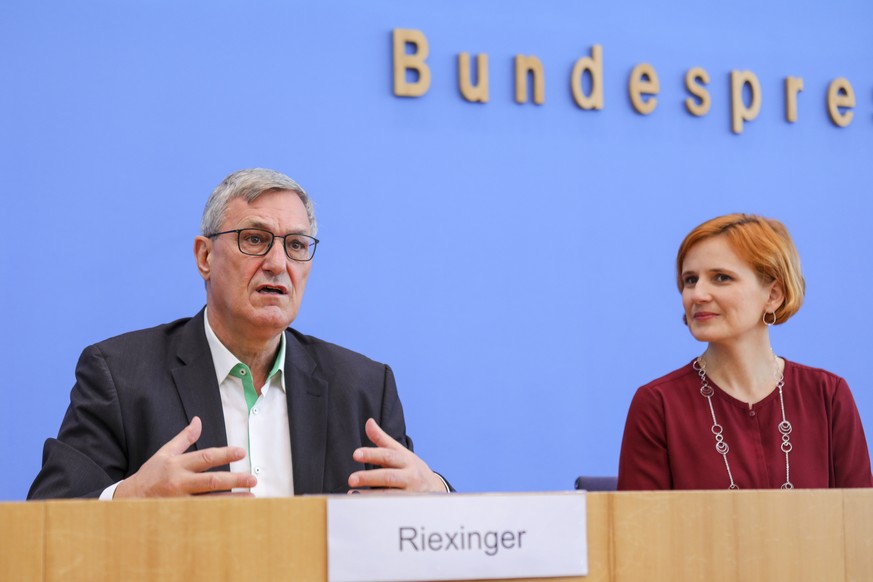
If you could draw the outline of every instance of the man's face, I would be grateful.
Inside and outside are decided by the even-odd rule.
[[[257,343],[275,338],[296,318],[312,263],[293,261],[286,256],[281,239],[277,240],[265,256],[244,255],[239,249],[237,234],[231,233],[212,238],[196,237],[195,252],[200,272],[206,282],[210,324],[223,342],[241,347],[251,343]],[[268,191],[250,203],[241,198],[235,198],[228,205],[220,231],[244,228],[259,228],[280,236],[291,233],[310,235],[310,225],[304,205],[296,193],[289,191]]]

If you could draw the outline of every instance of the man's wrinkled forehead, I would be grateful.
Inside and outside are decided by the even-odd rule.
[[[296,192],[285,189],[272,189],[263,192],[256,198],[250,201],[242,196],[236,196],[230,199],[225,211],[222,222],[222,228],[257,228],[281,234],[311,234],[312,228],[307,210],[301,198]]]

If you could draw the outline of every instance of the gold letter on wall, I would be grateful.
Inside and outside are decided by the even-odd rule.
[[[853,118],[853,111],[849,110],[855,106],[855,98],[852,86],[847,79],[841,77],[836,79],[831,82],[828,88],[827,99],[827,106],[829,115],[833,123],[839,127],[847,127]],[[841,113],[840,108],[847,108],[847,111]]]
[[[588,110],[594,109],[602,111],[604,102],[603,91],[603,53],[601,45],[592,45],[591,57],[583,57],[577,60],[573,68],[571,76],[571,88],[574,100],[581,109]],[[591,94],[586,97],[582,85],[582,78],[586,71],[590,73],[591,79]]]
[[[685,77],[685,84],[688,91],[691,95],[700,101],[696,101],[691,97],[686,98],[685,103],[686,108],[693,116],[702,116],[708,113],[711,105],[711,98],[709,93],[704,86],[710,82],[709,74],[702,67],[694,67],[688,70]]]
[[[743,122],[755,119],[760,111],[761,103],[761,95],[760,82],[754,73],[750,71],[730,71],[731,93],[732,131],[737,134],[743,133]],[[750,88],[750,104],[746,106],[743,95],[745,85]]]
[[[539,58],[535,56],[530,56],[516,55],[515,60],[515,101],[520,104],[528,102],[528,75],[532,76],[534,88],[533,91],[533,102],[538,105],[543,105],[545,96],[545,83],[543,66]]]
[[[393,50],[394,92],[396,96],[418,97],[424,95],[429,89],[431,78],[429,66],[425,62],[429,52],[429,48],[426,37],[421,31],[412,29],[393,29]],[[416,81],[408,82],[406,77],[407,71],[415,71],[418,77]],[[414,52],[409,54],[405,51],[408,44],[414,46]]]
[[[786,77],[785,82],[786,114],[786,120],[791,123],[796,123],[798,115],[797,110],[797,96],[799,92],[803,90],[803,79],[799,77]]]
[[[489,92],[488,55],[483,53],[477,55],[476,63],[477,73],[477,82],[474,84],[471,80],[470,61],[470,57],[469,53],[463,52],[459,54],[458,61],[459,89],[464,99],[471,102],[480,102],[484,103],[488,102]]]
[[[647,115],[654,111],[657,105],[657,99],[654,95],[658,94],[660,87],[657,75],[653,67],[649,64],[645,63],[641,63],[632,70],[629,81],[629,93],[632,104],[635,110],[640,114]],[[647,99],[643,99],[643,95],[647,95],[652,96]]]

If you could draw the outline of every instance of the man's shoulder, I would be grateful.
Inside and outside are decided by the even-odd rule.
[[[355,351],[313,336],[304,334],[292,328],[287,328],[286,334],[292,345],[295,344],[309,355],[319,364],[323,367],[328,363],[332,366],[379,367],[383,368],[387,366]]]
[[[193,317],[181,318],[174,321],[157,325],[152,327],[127,332],[102,340],[85,349],[96,349],[102,352],[124,352],[133,348],[141,348],[145,346],[169,346],[173,341],[189,323],[198,316]]]

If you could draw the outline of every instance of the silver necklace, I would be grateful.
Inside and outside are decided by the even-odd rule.
[[[714,389],[709,385],[705,369],[705,365],[700,356],[693,363],[693,368],[698,374],[701,380],[700,394],[707,399],[713,420],[711,431],[715,437],[716,443],[715,447],[717,452],[722,455],[730,482],[729,489],[740,489],[734,481],[728,459],[729,447],[723,436],[723,428],[717,421],[712,401]],[[792,430],[792,424],[786,420],[783,396],[784,375],[779,373],[777,360],[774,353],[774,360],[775,364],[774,377],[776,377],[782,416],[782,420],[777,427],[782,439],[781,450],[785,455],[786,473],[785,482],[781,485],[781,489],[793,489],[794,487],[790,480],[790,471],[789,454],[793,448],[789,438]]]

